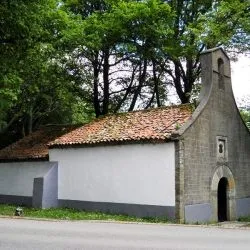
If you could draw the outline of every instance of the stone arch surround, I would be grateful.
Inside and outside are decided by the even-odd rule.
[[[226,166],[221,166],[217,167],[213,175],[211,185],[211,196],[212,216],[212,221],[218,221],[217,208],[218,210],[217,203],[217,196],[218,186],[219,182],[223,177],[227,179],[228,183],[228,209],[229,213],[228,218],[230,220],[235,220],[236,216],[236,204],[235,200],[236,192],[235,183],[233,175],[230,169]]]

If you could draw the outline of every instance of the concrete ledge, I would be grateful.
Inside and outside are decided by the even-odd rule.
[[[162,217],[166,216],[167,218],[174,219],[175,217],[175,207],[173,206],[158,206],[152,205],[130,204],[117,203],[101,202],[84,201],[72,200],[65,200],[59,199],[59,207],[63,207],[79,209],[89,211],[98,211],[110,213],[123,214],[140,217]]]
[[[12,204],[21,206],[23,205],[28,206],[32,206],[32,197],[23,196],[9,195],[1,195],[0,193],[0,203],[5,204]]]
[[[192,223],[201,222],[201,223],[210,221],[212,216],[212,211],[211,204],[209,203],[204,203],[202,204],[186,205],[185,208],[185,222],[188,223]]]

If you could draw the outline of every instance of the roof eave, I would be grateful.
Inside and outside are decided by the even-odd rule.
[[[21,157],[5,158],[0,158],[0,163],[17,162],[32,162],[36,161],[34,162],[41,161],[48,161],[49,159],[49,155],[45,155],[47,156],[30,157],[30,156],[25,157]]]
[[[122,145],[141,144],[155,144],[166,143],[172,141],[178,140],[178,138],[170,136],[168,136],[168,137],[160,139],[146,139],[132,140],[128,140],[110,141],[104,141],[92,143],[76,143],[58,144],[53,144],[49,145],[49,149],[62,148],[74,148],[89,147],[108,146]]]

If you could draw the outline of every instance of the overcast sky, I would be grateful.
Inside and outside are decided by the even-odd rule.
[[[250,56],[240,56],[238,61],[236,62],[231,62],[231,67],[232,85],[236,101],[237,100],[241,99],[245,96],[249,96],[250,99]]]

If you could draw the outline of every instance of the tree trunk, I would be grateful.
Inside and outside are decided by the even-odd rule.
[[[109,111],[109,66],[109,49],[105,49],[104,52],[103,72],[103,82],[104,86],[103,93],[103,107],[102,114],[104,115],[108,113]]]
[[[160,107],[161,105],[160,101],[159,88],[159,79],[156,74],[156,63],[154,59],[153,61],[153,70],[154,86],[154,92],[156,97],[157,107]]]
[[[143,84],[145,81],[147,69],[147,59],[145,58],[143,62],[143,69],[141,74],[140,74],[138,87],[137,88],[135,91],[133,98],[128,111],[132,111],[134,108],[138,97],[141,91]],[[141,68],[140,66],[140,70],[141,72]]]
[[[175,74],[174,83],[176,90],[177,93],[181,101],[182,104],[187,103],[189,102],[189,98],[183,90],[182,88],[181,75],[181,71],[177,63],[173,63],[175,64]]]
[[[30,106],[28,117],[28,135],[32,133],[33,131],[33,108],[34,107]]]
[[[98,89],[99,79],[98,80],[99,74],[98,59],[98,55],[94,56],[96,57],[92,64],[93,66],[94,79],[93,80],[93,98],[94,108],[96,116],[97,117],[99,117],[101,114],[99,99],[99,93]]]
[[[193,72],[193,60],[191,59],[185,59],[187,60],[186,65],[186,78],[184,82],[185,93],[187,93],[191,94],[192,89],[194,81]]]
[[[131,78],[129,85],[126,90],[126,91],[122,99],[117,105],[114,111],[115,114],[118,110],[119,112],[119,110],[124,102],[127,98],[130,93],[131,93],[131,89],[134,81],[136,69],[137,68],[136,66],[133,70]]]

